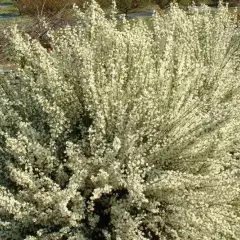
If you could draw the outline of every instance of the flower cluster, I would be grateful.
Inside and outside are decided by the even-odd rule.
[[[162,17],[157,14],[147,22],[139,20],[128,21],[124,19],[117,21],[113,14],[109,20],[94,1],[84,13],[75,7],[78,22],[75,26],[67,27],[51,32],[53,51],[49,52],[37,42],[13,28],[9,34],[11,57],[19,66],[17,73],[20,79],[20,84],[13,84],[12,75],[1,78],[0,86],[0,238],[14,240],[107,239],[125,240],[216,239],[240,239],[240,131],[240,31],[235,20],[229,14],[227,8],[220,6],[216,13],[206,12],[189,15],[173,4],[170,11]]]

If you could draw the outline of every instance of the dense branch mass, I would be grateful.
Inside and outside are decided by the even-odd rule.
[[[0,86],[0,238],[4,240],[96,239],[117,240],[224,239],[240,239],[240,174],[239,170],[240,138],[240,80],[240,30],[224,6],[214,14],[208,12],[189,15],[172,4],[169,13],[161,17],[156,14],[150,21],[117,21],[113,15],[107,20],[103,12],[94,1],[85,12],[75,8],[78,18],[78,25],[64,28],[50,34],[52,51],[48,52],[41,44],[13,28],[9,36],[12,58],[19,66],[17,73],[21,81],[13,84],[12,76],[1,78]]]

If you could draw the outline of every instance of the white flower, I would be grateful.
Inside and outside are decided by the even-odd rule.
[[[214,14],[208,13],[188,15],[174,4],[169,12],[162,17],[155,14],[151,21],[117,21],[115,17],[108,18],[94,1],[87,10],[82,11],[75,7],[78,24],[51,32],[53,50],[50,54],[37,42],[21,34],[15,27],[9,33],[9,56],[18,64],[16,72],[22,79],[21,90],[11,85],[11,75],[0,78],[0,239],[34,239],[40,232],[42,239],[62,239],[63,235],[70,239],[104,238],[124,240],[179,239],[235,239],[240,239],[240,221],[239,212],[240,188],[239,159],[240,147],[240,50],[239,46],[240,30],[224,6]]]
[[[121,147],[121,141],[116,135],[114,138],[113,144],[113,148],[115,152],[118,152]]]

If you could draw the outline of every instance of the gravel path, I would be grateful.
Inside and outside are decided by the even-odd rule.
[[[3,12],[3,13],[0,14],[0,20],[6,20],[10,18],[18,17],[19,15],[19,13],[9,13],[7,12],[8,7],[12,7],[13,5],[13,3],[9,2],[5,2],[7,3],[0,3],[0,10],[4,9],[3,10],[2,13]],[[6,11],[6,13],[4,13],[3,11]]]
[[[146,11],[141,11],[133,13],[129,13],[127,14],[127,18],[132,19],[145,18],[152,17],[154,13],[154,10],[144,10]]]
[[[0,3],[0,8],[8,7],[9,6],[13,6],[13,3],[5,2],[7,3]]]
[[[14,18],[20,16],[20,14],[16,13],[3,13],[1,14],[0,15],[0,20],[9,20],[7,19]]]

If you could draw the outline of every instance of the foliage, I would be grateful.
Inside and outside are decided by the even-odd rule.
[[[64,10],[64,11],[69,10],[69,9],[74,3],[78,5],[80,7],[84,7],[84,5],[89,4],[90,0],[33,0],[35,1],[29,0],[18,0],[16,4],[16,5],[21,13],[25,13],[33,15],[51,15],[55,14]],[[151,3],[152,3],[153,0],[116,0],[117,8],[120,12],[128,13],[129,10],[140,7],[146,6]],[[112,0],[97,0],[98,3],[101,7],[106,9],[110,8],[112,4]]]
[[[191,5],[192,1],[193,0],[174,0],[176,1],[172,0],[156,0],[156,3],[162,8],[164,8],[169,7],[172,2],[176,2],[181,6],[186,6]]]
[[[25,13],[33,15],[42,15],[44,14],[51,15],[64,10],[71,8],[74,3],[80,5],[78,6],[82,6],[85,1],[86,0],[33,0],[18,0],[17,2],[16,0],[16,5],[21,13]]]
[[[152,19],[151,27],[147,27],[143,21],[118,21],[113,17],[107,20],[102,11],[94,1],[84,13],[77,9],[78,21],[77,26],[62,28],[57,35],[51,34],[53,51],[48,52],[35,40],[13,28],[9,36],[12,59],[19,65],[18,82],[10,76],[1,79],[0,88],[0,238],[15,240],[105,239],[128,240],[215,239],[240,239],[240,173],[239,169],[240,143],[240,97],[239,93],[240,53],[240,31],[223,6],[215,15],[208,13],[188,15],[173,4],[170,12],[162,18],[157,15]]]
[[[125,13],[126,14],[131,10],[137,8],[147,6],[152,3],[152,0],[116,0],[117,9],[121,12]]]

